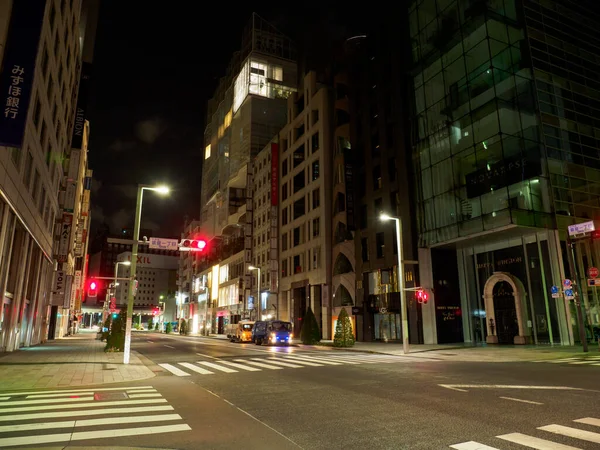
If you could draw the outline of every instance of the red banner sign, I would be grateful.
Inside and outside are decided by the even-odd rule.
[[[278,187],[279,183],[278,176],[279,171],[278,168],[278,161],[279,151],[278,144],[272,142],[271,147],[271,206],[278,206]]]

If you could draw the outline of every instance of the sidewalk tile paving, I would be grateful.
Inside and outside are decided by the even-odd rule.
[[[96,339],[96,333],[81,331],[76,335],[47,342],[43,344],[0,355],[0,378],[3,382],[0,386],[0,391],[36,388],[54,388],[82,386],[121,382],[127,382],[151,378],[156,375],[143,364],[136,352],[132,352],[129,365],[122,364],[123,353],[104,352],[105,343]]]

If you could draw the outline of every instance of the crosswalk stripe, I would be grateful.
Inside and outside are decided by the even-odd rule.
[[[171,425],[151,427],[146,427],[106,430],[56,434],[46,435],[40,435],[6,438],[0,439],[0,447],[5,446],[17,446],[33,444],[42,444],[67,441],[72,440],[80,440],[95,439],[113,437],[120,437],[173,432],[191,430],[188,424],[180,424],[176,425]]]
[[[159,393],[144,393],[140,394],[128,394],[128,397],[131,398],[150,398],[161,397],[163,396]]]
[[[574,365],[589,364],[593,364],[599,362],[595,360],[591,360],[587,361],[587,360],[585,361],[579,361],[569,362],[568,364]]]
[[[600,427],[600,419],[592,418],[589,417],[585,418],[574,420],[574,422],[586,424]]]
[[[214,372],[209,371],[203,368],[193,365],[194,364],[183,362],[185,363],[179,363],[180,365],[189,369],[195,372],[205,375],[209,374],[213,374]]]
[[[91,407],[96,407],[100,405],[105,406],[111,406],[141,404],[166,403],[166,399],[160,398],[162,399],[151,399],[129,400],[123,400],[99,402],[98,401],[87,403],[66,404],[56,405],[40,405],[28,407],[4,408],[0,409],[0,413],[8,413],[46,410],[59,409],[84,408]]]
[[[554,424],[552,425],[545,426],[537,428],[540,430],[545,431],[557,434],[574,438],[596,443],[600,443],[600,434],[596,433],[564,426]]]
[[[129,390],[125,391],[129,394],[130,393],[146,393],[157,392],[156,389],[147,389],[143,390],[137,390],[133,391]]]
[[[16,432],[36,430],[51,429],[94,426],[118,423],[133,423],[152,422],[172,420],[179,420],[183,418],[178,414],[162,414],[160,415],[138,416],[130,416],[114,417],[98,419],[76,420],[38,423],[20,424],[16,425],[0,426],[0,433],[11,432]]]
[[[26,396],[26,399],[30,399],[49,398],[55,398],[68,396],[75,395],[93,395],[95,391],[93,390],[94,389],[83,392],[82,392],[75,394],[71,393],[55,394],[50,394],[30,395]]]
[[[167,370],[173,374],[177,376],[191,376],[188,373],[170,364],[164,363],[160,364],[157,364],[161,367]]]
[[[273,364],[280,365],[285,367],[296,368],[302,368],[305,367],[300,365],[279,361],[279,359],[278,358],[266,358]],[[262,361],[262,359],[258,359],[254,358],[252,359],[255,360]]]
[[[91,388],[79,389],[58,390],[48,391],[44,391],[44,393],[39,395],[57,394],[55,393],[64,394],[79,394],[88,392],[93,390],[93,392],[112,391],[132,390],[147,389],[152,389],[152,386],[135,386],[133,387],[127,387],[105,388],[89,389]],[[41,391],[29,391],[25,392],[20,392],[2,393],[1,396],[15,396],[32,395],[39,394]]]
[[[291,360],[298,363],[298,364],[302,364],[304,365],[318,367],[323,366],[323,364],[306,361],[304,361],[300,359],[299,358],[286,356],[287,357],[280,357],[283,359],[287,360]]]
[[[152,406],[150,407],[113,408],[95,409],[76,411],[66,411],[25,414],[0,417],[0,422],[12,422],[22,420],[28,420],[41,419],[56,418],[78,416],[90,416],[97,415],[131,413],[144,412],[171,411],[175,408],[171,406]]]
[[[49,404],[77,402],[91,401],[95,398],[92,396],[88,396],[86,397],[69,398],[63,399],[59,398],[45,399],[21,400],[17,401],[8,401],[2,404],[2,406],[10,406],[38,404]]]
[[[232,362],[226,361],[219,361],[220,363],[229,365],[230,366],[235,367],[242,370],[251,371],[261,371],[261,369]]]
[[[304,356],[302,357],[310,361],[321,362],[329,361],[333,361],[338,364],[349,364],[353,365],[357,364],[361,364],[360,362],[343,359],[337,358],[329,358],[325,359],[321,357]]]
[[[296,359],[298,360],[312,362],[329,365],[342,365],[342,363],[340,362],[331,361],[327,359],[316,358],[308,356],[286,356],[286,358]]]
[[[201,364],[226,373],[233,373],[238,371],[227,367],[221,366],[217,364],[209,362],[203,361],[199,361],[196,363]]]
[[[474,441],[470,441],[462,443],[461,443],[449,446],[452,448],[458,450],[499,450],[499,449],[482,444],[479,443]]]
[[[511,434],[499,435],[497,438],[532,448],[538,450],[579,450],[578,448],[558,443],[553,442],[543,439],[519,433],[509,433]]]
[[[266,364],[259,362],[251,361],[249,360],[237,359],[233,361],[249,364],[250,364],[267,369],[274,370],[282,370],[282,367],[279,367]]]

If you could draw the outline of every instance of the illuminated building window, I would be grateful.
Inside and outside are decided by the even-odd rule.
[[[211,154],[211,144],[210,144],[206,146],[205,151],[205,159],[206,159],[210,158]]]

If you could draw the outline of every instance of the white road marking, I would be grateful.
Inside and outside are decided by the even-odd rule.
[[[260,367],[267,369],[276,370],[282,370],[282,367],[278,367],[258,362],[248,360],[238,359],[234,360],[234,361],[243,363],[247,364],[251,364]]]
[[[261,371],[261,369],[232,362],[221,360],[223,361],[219,361],[220,363],[228,365],[239,369],[253,372],[257,371]]]
[[[220,365],[209,362],[201,361],[196,362],[200,364],[207,366],[220,371],[228,373],[233,373],[238,371],[227,367],[221,366]]]
[[[163,344],[163,346],[173,349],[177,348],[166,344]]]
[[[179,420],[183,418],[178,414],[163,414],[161,415],[137,416],[129,416],[115,417],[96,419],[60,421],[39,423],[33,423],[16,425],[0,426],[0,433],[11,432],[30,431],[34,430],[53,429],[107,425],[118,423],[134,423],[151,422],[171,420]]]
[[[567,364],[574,365],[588,364],[592,365],[598,361],[594,360],[583,360],[585,361],[580,361],[570,362]]]
[[[469,442],[458,443],[460,444],[451,445],[450,448],[452,448],[458,450],[499,450],[498,448],[492,447],[473,441],[467,441]]]
[[[147,342],[152,344],[153,343],[155,342],[153,341],[147,340]]]
[[[213,359],[219,359],[217,358],[209,355],[198,353],[196,353],[196,355],[205,357]]]
[[[538,427],[539,430],[546,431],[557,434],[574,438],[596,443],[600,444],[600,434],[596,433],[564,426],[560,425],[553,424],[548,426]]]
[[[147,390],[142,390],[132,391],[128,390],[127,393],[144,393],[157,392],[156,389],[145,389]]]
[[[8,438],[0,439],[0,446],[14,446],[34,444],[39,444],[57,442],[62,442],[72,440],[81,440],[96,439],[114,437],[120,437],[163,433],[192,430],[187,424],[180,424],[178,425],[172,425],[152,427],[145,427],[83,432],[68,433],[58,434]]]
[[[137,386],[132,387],[127,387],[105,388],[94,388],[92,392],[112,391],[129,390],[148,389],[152,389],[152,386]],[[91,391],[93,389],[87,388],[85,389],[75,389],[61,390],[45,391],[39,396],[46,396],[49,394],[53,394],[57,393],[64,394],[79,393],[83,393]],[[26,392],[22,392],[4,393],[0,395],[7,396],[20,396],[34,394],[39,394],[41,391],[30,391]]]
[[[286,356],[285,357],[281,357],[282,359],[287,360],[291,360],[292,362],[296,362],[299,364],[310,366],[318,367],[322,367],[323,365],[324,364],[306,361],[296,357]]]
[[[51,394],[30,395],[26,396],[26,399],[50,398],[55,398],[68,396],[77,395],[93,395],[95,392],[95,390],[91,389],[87,391],[74,394],[74,393]]]
[[[213,374],[214,372],[209,371],[203,368],[201,368],[190,363],[184,362],[183,363],[179,363],[180,365],[189,369],[193,371],[204,375],[209,374]]]
[[[88,403],[62,404],[60,405],[40,405],[28,407],[6,408],[0,409],[0,413],[8,413],[46,410],[59,409],[82,408],[102,406],[111,406],[139,404],[166,403],[166,399],[142,399],[140,400],[129,400],[107,401],[101,401],[103,402],[96,401]]]
[[[525,403],[537,405],[543,405],[543,403],[538,402],[529,400],[519,399],[510,397],[506,397],[500,396],[499,398],[503,399],[508,400]]]
[[[0,401],[5,401],[9,399],[11,397],[2,397],[1,399],[0,397]]]
[[[326,359],[318,358],[307,356],[295,356],[289,357],[289,356],[285,358],[297,359],[312,362],[330,365],[343,365],[343,363],[341,362],[330,361]]]
[[[588,425],[599,426],[600,428],[600,419],[592,418],[589,417],[585,418],[574,420],[574,422],[588,424]]]
[[[83,397],[60,399],[51,398],[53,399],[36,399],[30,400],[8,401],[2,404],[2,406],[15,406],[20,405],[43,404],[50,404],[63,403],[76,402],[91,401],[95,399],[93,396]]]
[[[140,412],[173,411],[173,406],[150,406],[148,407],[114,408],[95,409],[76,411],[69,411],[51,412],[27,414],[3,416],[0,416],[0,422],[11,422],[21,420],[45,419],[78,416],[89,416],[111,414],[135,413]]]
[[[152,398],[161,397],[163,396],[159,393],[143,393],[139,394],[128,394],[128,397],[131,398]]]
[[[279,359],[278,358],[266,358],[273,364],[280,365],[285,367],[296,368],[302,368],[305,367],[300,365],[279,361]],[[259,361],[263,361],[263,359],[253,358],[252,359],[252,360]]]
[[[188,373],[170,364],[165,363],[157,364],[173,374],[177,376],[191,376]]]
[[[459,390],[459,389],[478,388],[501,389],[520,389],[543,390],[585,390],[581,388],[568,387],[564,386],[543,386],[533,385],[529,386],[523,385],[484,385],[450,384],[439,384],[439,386],[450,389]]]
[[[497,438],[535,449],[538,450],[581,450],[579,448],[558,443],[519,433],[511,433],[508,434],[496,436]]]

